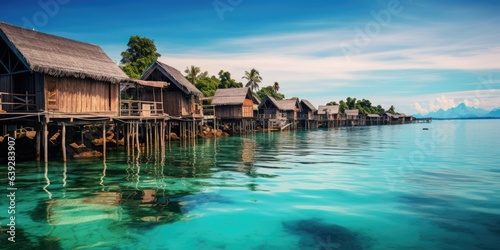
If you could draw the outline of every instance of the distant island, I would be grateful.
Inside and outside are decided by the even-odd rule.
[[[416,118],[424,118],[422,117],[437,119],[496,119],[500,118],[500,107],[489,111],[479,108],[469,107],[463,103],[461,103],[455,107],[447,110],[440,109],[434,112],[431,112],[424,115],[420,114],[420,113],[413,115]]]

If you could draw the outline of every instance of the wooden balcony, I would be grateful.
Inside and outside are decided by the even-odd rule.
[[[121,116],[138,116],[145,117],[160,116],[164,115],[163,103],[161,102],[150,101],[130,100],[121,100],[120,106],[121,108]]]

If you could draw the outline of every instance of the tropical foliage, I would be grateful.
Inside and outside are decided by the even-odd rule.
[[[276,92],[278,92],[280,90],[280,86],[278,82],[274,82],[273,86],[273,90]]]
[[[191,82],[192,84],[196,85],[199,80],[208,76],[208,72],[206,71],[202,73],[199,67],[197,67],[193,65],[190,66],[192,67],[186,67],[185,71],[183,71],[187,74],[185,76],[187,80]]]
[[[261,101],[264,97],[269,96],[270,96],[277,100],[280,100],[285,99],[285,95],[274,90],[273,86],[262,87],[256,94],[257,96]]]
[[[243,87],[243,84],[240,82],[236,82],[236,80],[232,79],[230,73],[226,71],[220,70],[218,74],[220,83],[219,86],[219,88],[239,88]]]
[[[339,112],[344,114],[345,110],[353,109],[357,109],[361,112],[359,113],[368,114],[377,114],[382,115],[387,111],[379,105],[376,106],[372,105],[371,101],[367,99],[364,99],[358,100],[355,98],[347,97],[346,100],[341,100],[337,103],[338,102],[334,101],[327,103],[327,105],[339,105]],[[387,112],[394,114],[396,113],[394,108],[395,107],[391,105],[391,107]]]
[[[245,71],[245,76],[242,77],[242,78],[247,80],[248,81],[245,86],[246,87],[250,87],[253,92],[254,92],[259,89],[259,83],[263,82],[262,81],[262,77],[260,75],[259,71],[254,68],[253,68],[249,71]]]
[[[158,52],[153,40],[143,37],[137,36],[131,36],[127,45],[129,47],[121,53],[122,58],[120,67],[128,76],[132,78],[139,79],[146,69],[161,56]]]

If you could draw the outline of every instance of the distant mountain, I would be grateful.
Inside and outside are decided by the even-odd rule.
[[[457,106],[453,108],[446,110],[440,109],[434,112],[431,112],[425,115],[417,114],[416,113],[415,117],[428,117],[440,119],[456,119],[475,118],[498,117],[500,117],[500,108],[494,110],[490,112],[486,110],[467,106],[463,103],[462,103]]]
[[[485,116],[489,117],[500,118],[500,108],[496,108],[498,109],[495,109],[490,112]]]

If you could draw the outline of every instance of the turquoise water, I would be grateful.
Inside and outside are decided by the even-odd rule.
[[[2,183],[0,201],[1,249],[494,249],[500,249],[500,158],[498,149],[500,120],[472,120],[468,121],[435,121],[431,124],[415,124],[373,127],[360,127],[280,133],[266,133],[215,140],[200,140],[195,146],[185,147],[173,145],[167,150],[164,161],[154,157],[128,163],[124,154],[110,151],[105,165],[99,160],[83,160],[49,164],[19,163],[16,170],[16,243],[7,242],[7,185]],[[6,168],[1,168],[0,173],[6,181]]]

